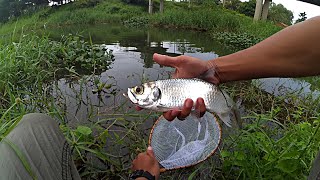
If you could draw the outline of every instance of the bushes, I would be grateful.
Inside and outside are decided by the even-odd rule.
[[[223,167],[227,177],[231,179],[235,178],[246,179],[303,179],[309,174],[309,170],[315,157],[320,145],[320,134],[319,130],[320,124],[319,119],[313,123],[303,122],[295,124],[290,124],[282,129],[278,124],[273,121],[269,114],[260,115],[256,114],[253,118],[253,123],[246,126],[239,136],[233,137],[232,150],[224,150],[221,154],[224,160]]]
[[[74,2],[74,5],[79,8],[88,8],[96,6],[96,5],[102,1],[103,0],[78,0]]]
[[[15,86],[26,86],[31,85],[38,81],[42,82],[51,79],[56,72],[60,69],[70,68],[74,66],[91,72],[95,71],[100,72],[106,70],[110,64],[114,60],[112,53],[97,45],[92,45],[89,43],[84,41],[78,36],[74,36],[70,35],[62,37],[61,41],[53,41],[45,37],[40,37],[33,35],[23,35],[19,42],[1,46],[0,57],[1,58],[0,65],[1,65],[0,78],[4,80],[0,82],[0,86],[4,87],[9,83]]]

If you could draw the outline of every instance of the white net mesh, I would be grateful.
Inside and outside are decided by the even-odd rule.
[[[151,145],[154,151],[156,157],[160,164],[166,169],[173,169],[193,165],[203,160],[204,160],[214,152],[218,146],[220,141],[221,135],[220,127],[215,117],[211,113],[207,112],[202,118],[198,119],[192,116],[188,116],[184,121],[181,121],[176,119],[171,122],[165,120],[162,116],[154,127],[153,132],[151,136]]]

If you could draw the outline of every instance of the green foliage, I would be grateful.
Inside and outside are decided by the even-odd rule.
[[[195,3],[208,6],[214,6],[222,4],[221,3],[221,1],[219,0],[194,0],[191,2]]]
[[[148,0],[122,0],[124,3],[133,4],[139,5],[148,6]]]
[[[261,39],[263,38],[257,38],[256,36],[250,35],[246,33],[240,33],[242,34],[236,33],[222,32],[218,32],[216,33],[212,33],[212,37],[229,46],[234,49],[239,50],[245,49],[254,45],[263,40]]]
[[[260,178],[269,179],[303,179],[307,177],[313,161],[319,149],[320,143],[320,136],[319,129],[320,125],[319,116],[313,123],[303,122],[296,124],[290,124],[283,128],[273,121],[272,113],[268,114],[255,114],[249,117],[253,123],[246,126],[237,137],[233,137],[231,151],[222,151],[221,155],[224,160],[223,168],[229,178],[252,179]]]
[[[78,0],[74,2],[74,6],[77,8],[88,8],[96,6],[96,5],[102,1],[103,0]]]
[[[90,8],[84,7],[79,8],[75,7],[74,3],[65,6],[60,8],[59,11],[55,12],[49,16],[46,20],[48,26],[53,25],[51,26],[56,26],[57,24],[61,26],[72,24],[85,24],[108,23],[120,23],[123,21],[133,17],[137,17],[141,15],[144,11],[142,7],[138,6],[131,6],[117,1],[111,2],[103,1],[100,3],[96,4],[94,8]]]
[[[240,13],[245,14],[245,15],[250,17],[254,17],[256,4],[256,0],[250,0],[248,1],[242,2],[239,7],[237,11]]]
[[[37,11],[45,5],[49,4],[47,0],[0,0],[0,22],[6,22],[10,19],[16,18],[22,15],[26,15],[31,14]]]
[[[243,15],[241,15],[233,11],[228,10],[215,7],[195,7],[187,10],[182,11],[177,9],[171,9],[166,11],[162,14],[157,14],[151,17],[150,18],[150,23],[154,25],[162,27],[164,26],[176,28],[181,28],[215,32],[222,32],[245,33],[258,38],[264,38],[268,37],[281,29],[269,22],[263,22],[253,23],[252,19]]]
[[[225,8],[236,11],[239,10],[242,3],[240,0],[227,0],[225,4]]]
[[[149,23],[149,18],[146,16],[143,16],[139,17],[134,17],[127,20],[123,21],[123,24],[128,27],[147,27]]]
[[[250,83],[240,82],[226,87],[228,92],[241,100],[247,115],[242,117],[244,124],[243,129],[228,138],[224,140],[224,147],[221,154],[223,165],[222,169],[226,179],[305,179],[308,175],[313,161],[319,149],[320,143],[320,115],[318,110],[314,110],[309,101],[313,101],[318,106],[319,100],[300,99],[297,94],[276,97],[263,91]]]
[[[274,22],[284,23],[291,26],[293,18],[293,12],[287,9],[281,4],[279,4],[271,3],[271,5],[269,9],[268,18],[270,20]]]
[[[60,42],[53,41],[46,37],[40,37],[33,35],[22,35],[19,42],[12,42],[11,44],[3,45],[0,44],[0,77],[3,81],[0,81],[0,92],[2,96],[0,100],[2,109],[10,105],[10,92],[15,93],[16,86],[24,93],[31,87],[40,85],[57,75],[61,76],[63,75],[75,66],[81,68],[82,71],[93,72],[97,73],[106,70],[114,59],[111,51],[107,51],[103,47],[92,45],[84,41],[79,37],[70,35],[62,38]]]
[[[64,67],[72,67],[74,66],[80,70],[83,71],[95,72],[98,73],[106,70],[110,64],[114,59],[112,52],[99,45],[94,45],[81,39],[79,36],[67,35],[69,36],[63,36],[61,40],[57,42],[58,41],[51,41],[51,45],[55,48],[51,50],[55,56],[52,60],[52,64],[61,68]],[[52,58],[52,54],[51,57],[44,57],[48,59]]]
[[[299,18],[297,19],[295,23],[297,23],[305,21],[307,18],[306,13],[304,12],[299,14]]]
[[[168,10],[163,14],[158,14],[152,17],[151,21],[154,25],[161,26],[166,25],[164,26],[169,26],[189,29],[204,30],[218,30],[216,31],[222,30],[229,31],[238,30],[241,25],[241,19],[235,15],[228,11],[224,12],[220,9],[202,8],[192,8],[184,11],[178,10]]]

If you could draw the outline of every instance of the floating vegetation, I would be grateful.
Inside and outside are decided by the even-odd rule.
[[[81,37],[79,36],[68,35],[62,37],[61,41],[51,41],[53,47],[61,47],[56,50],[55,55],[57,58],[55,64],[59,67],[68,67],[75,66],[80,71],[84,71],[83,74],[89,74],[93,72],[96,74],[108,69],[110,64],[114,61],[114,57],[111,50],[106,49],[105,47],[101,45],[91,44],[81,39]]]
[[[134,17],[127,20],[123,21],[123,24],[128,27],[137,27],[135,28],[143,27],[147,27],[149,24],[149,18],[146,16],[142,16],[140,17]]]
[[[215,39],[221,42],[234,49],[239,50],[245,49],[250,47],[258,43],[264,39],[254,36],[247,33],[240,33],[222,32],[214,32],[216,33],[211,33],[211,36]]]

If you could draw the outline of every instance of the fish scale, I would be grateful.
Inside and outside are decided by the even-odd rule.
[[[210,106],[210,105],[214,99],[213,95],[216,90],[215,85],[206,82],[198,79],[170,79],[166,80],[163,80],[155,81],[155,85],[160,89],[161,93],[161,95],[160,104],[165,106],[166,107],[182,107],[184,103],[185,99],[189,98],[193,100],[195,102],[198,97],[202,97],[204,100],[206,105]]]

